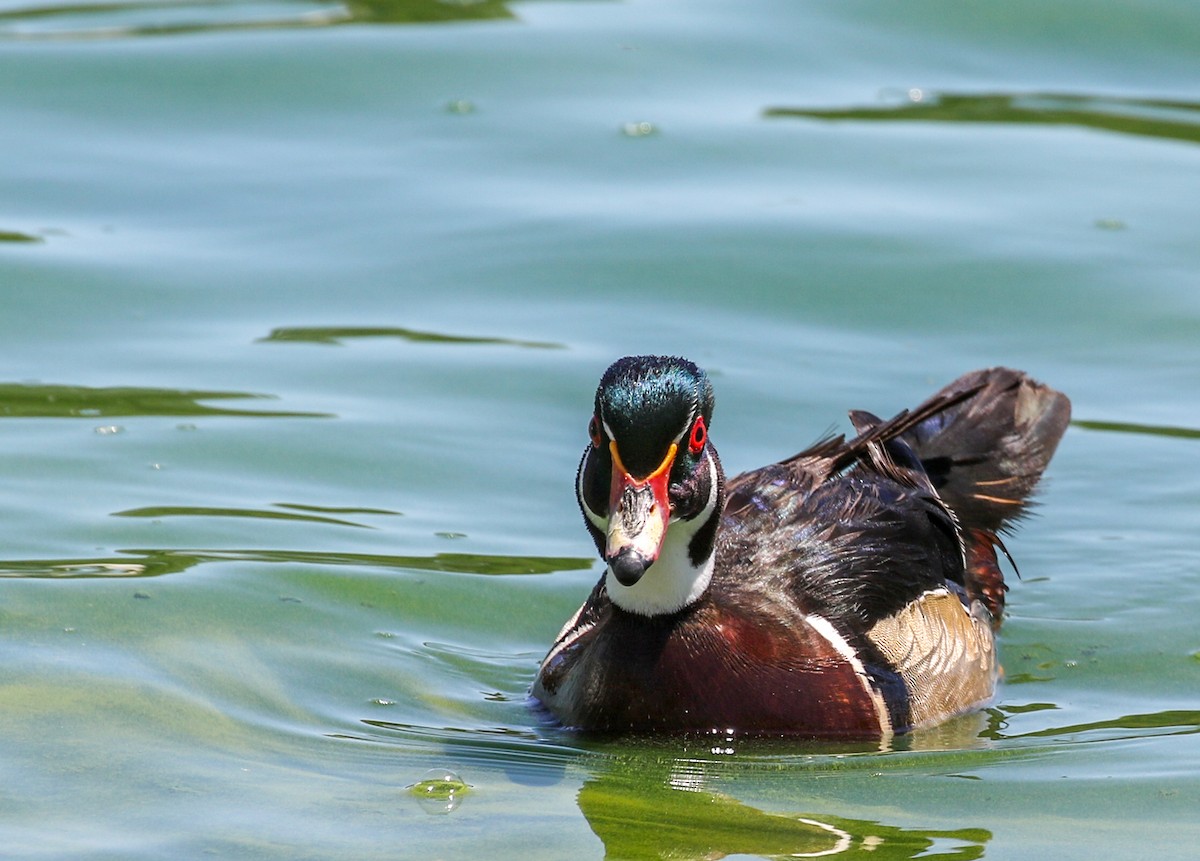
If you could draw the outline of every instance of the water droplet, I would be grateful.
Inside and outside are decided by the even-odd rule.
[[[407,788],[426,812],[432,815],[443,815],[451,813],[460,805],[462,798],[469,790],[470,786],[464,782],[460,775],[450,769],[432,769],[424,773],[420,781]]]
[[[657,134],[658,128],[653,123],[644,121],[632,122],[623,124],[621,129],[622,134],[628,137],[645,137]]]
[[[919,88],[911,88],[907,90],[907,96],[910,102],[917,103],[921,102],[925,99],[925,94],[923,90]]]
[[[383,698],[374,698],[370,700],[371,704],[379,706],[391,706],[396,704],[395,700]]]

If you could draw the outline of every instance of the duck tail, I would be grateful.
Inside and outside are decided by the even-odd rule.
[[[950,401],[952,405],[931,415],[905,431],[900,437],[912,448],[945,504],[956,514],[964,530],[997,536],[1017,522],[1029,509],[1031,496],[1069,423],[1071,409],[1068,397],[1015,370],[1000,367],[976,371],[964,375],[930,398],[929,403]],[[954,396],[969,392],[963,400]]]
[[[849,415],[859,435],[846,444],[831,440],[829,462],[838,469],[853,461],[868,461],[878,470],[928,482],[957,521],[961,532],[964,567],[961,583],[972,600],[978,599],[990,614],[993,627],[1000,626],[1007,588],[996,554],[997,548],[1012,561],[1000,536],[1029,511],[1033,492],[1070,422],[1069,398],[1014,369],[994,368],[972,372],[959,378],[914,409],[885,422],[870,413],[855,410]]]

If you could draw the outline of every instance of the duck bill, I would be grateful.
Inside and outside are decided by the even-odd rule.
[[[640,479],[632,476],[621,462],[615,440],[610,445],[613,463],[605,557],[614,576],[622,586],[633,586],[658,557],[665,539],[670,517],[669,478],[678,447],[672,443],[663,462],[649,475]]]

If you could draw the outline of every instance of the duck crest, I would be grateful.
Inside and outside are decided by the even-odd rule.
[[[539,669],[531,694],[565,725],[598,732],[731,732],[822,737],[883,737],[978,707],[993,695],[997,674],[994,634],[1002,614],[1005,588],[996,555],[1000,535],[1020,518],[1069,421],[1068,398],[1009,368],[980,370],[960,377],[919,406],[886,421],[862,410],[850,413],[857,436],[829,438],[789,458],[726,480],[709,437],[714,395],[706,374],[686,359],[650,356],[621,359],[606,371],[597,390],[588,446],[577,474],[578,502],[606,569],[596,588],[560,634]]]
[[[661,461],[661,451],[671,442],[679,443],[697,416],[703,417],[706,424],[711,424],[713,401],[712,387],[706,374],[689,360],[673,357],[639,356],[622,359],[610,366],[602,378],[596,393],[596,411],[610,439],[621,440],[622,461],[633,474],[649,474]]]

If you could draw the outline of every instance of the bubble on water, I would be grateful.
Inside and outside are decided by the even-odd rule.
[[[622,134],[628,137],[645,137],[657,134],[658,128],[653,123],[644,121],[626,123],[622,125],[621,130]]]
[[[449,769],[435,768],[425,772],[420,781],[408,787],[410,793],[415,797],[422,808],[431,815],[444,815],[453,812],[461,803],[463,796],[469,792],[470,787],[459,774]]]
[[[469,100],[463,99],[456,99],[449,101],[446,105],[446,109],[448,113],[463,115],[474,113],[477,110],[475,104]]]
[[[124,427],[117,425],[109,425],[105,426],[99,426],[94,428],[94,432],[99,435],[114,435],[122,433],[126,430]]]

